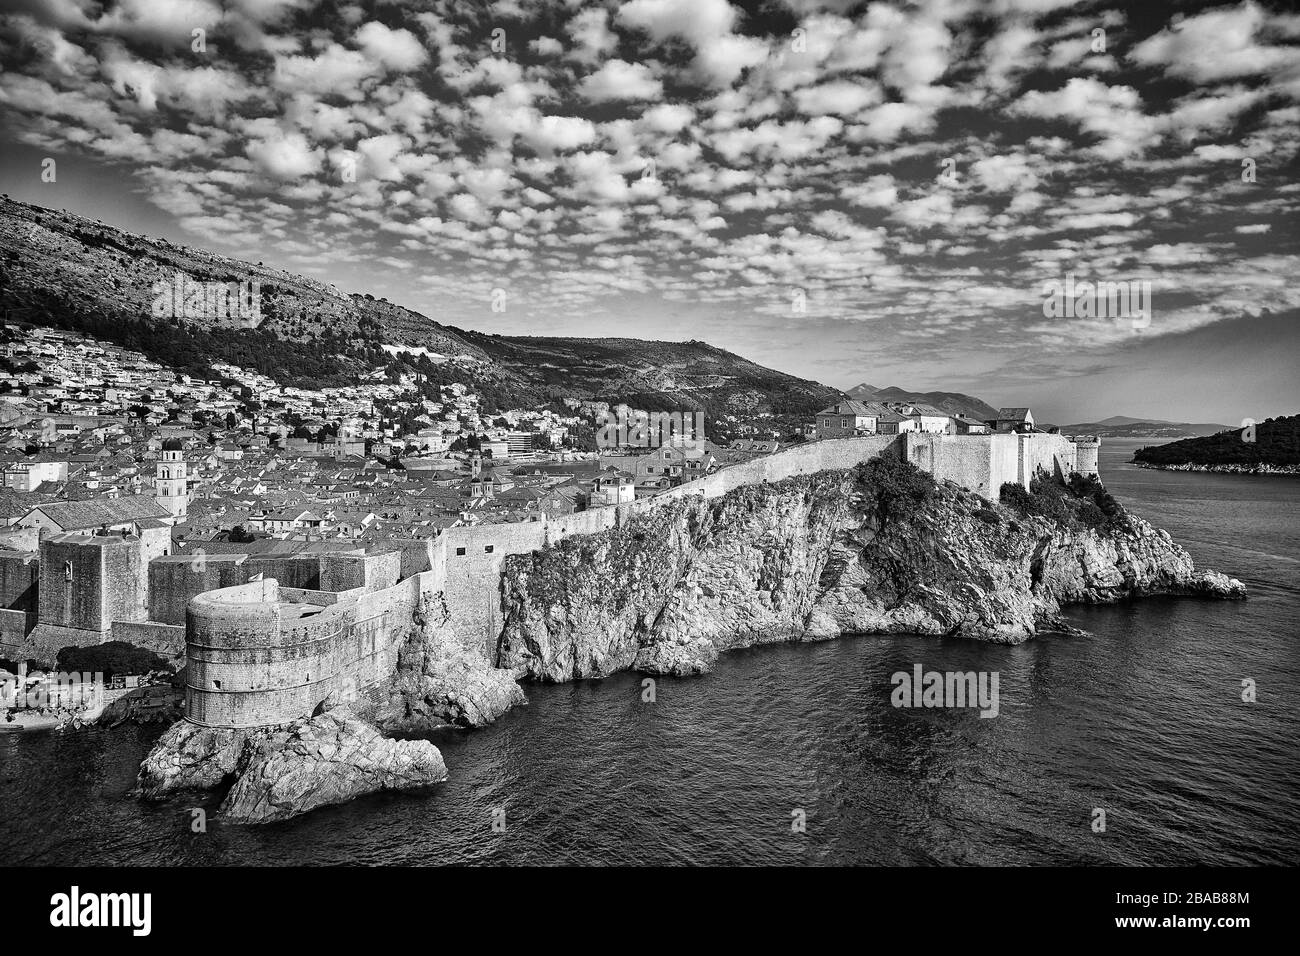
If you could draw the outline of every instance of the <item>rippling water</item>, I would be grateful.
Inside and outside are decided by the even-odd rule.
[[[1045,637],[1016,648],[923,638],[853,638],[819,644],[767,646],[724,656],[713,674],[698,679],[659,679],[655,703],[643,703],[640,675],[528,689],[531,702],[485,730],[436,734],[452,778],[424,794],[379,795],[261,829],[210,824],[206,835],[190,832],[189,802],[144,806],[128,796],[135,770],[159,729],[0,735],[0,863],[210,864],[381,863],[588,863],[1139,864],[1299,862],[1300,701],[1300,479],[1143,471],[1123,464],[1137,442],[1103,444],[1101,464],[1109,486],[1126,504],[1186,545],[1198,562],[1245,580],[1252,596],[1242,603],[1155,600],[1069,611],[1090,638]],[[1001,714],[981,720],[974,711],[902,710],[889,706],[890,675],[918,663],[935,670],[999,671]],[[1257,681],[1258,702],[1241,703],[1241,679]],[[1091,832],[1093,808],[1107,810],[1106,833]],[[806,813],[807,833],[791,832],[792,812]],[[505,808],[505,832],[493,833],[493,812]]]

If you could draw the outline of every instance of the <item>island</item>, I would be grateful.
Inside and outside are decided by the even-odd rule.
[[[1183,471],[1295,475],[1300,474],[1300,414],[1268,419],[1257,424],[1229,430],[1208,436],[1186,439],[1156,446],[1145,446],[1134,453],[1133,462],[1140,467]]]

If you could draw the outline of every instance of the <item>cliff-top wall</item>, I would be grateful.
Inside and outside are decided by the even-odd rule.
[[[905,433],[901,435],[832,439],[799,445],[723,469],[649,499],[563,516],[538,515],[537,520],[450,528],[433,540],[404,542],[388,555],[339,554],[330,556],[316,576],[294,573],[293,588],[272,578],[201,593],[188,603],[187,652],[190,668],[187,714],[195,723],[232,727],[259,726],[309,715],[323,700],[368,686],[388,676],[395,664],[395,648],[410,634],[420,605],[440,593],[447,612],[447,629],[463,649],[490,663],[497,659],[504,620],[502,578],[507,558],[543,551],[574,537],[598,535],[661,512],[673,512],[692,502],[721,499],[734,492],[827,473],[839,473],[882,455],[906,459],[934,476],[995,500],[1003,481],[1027,483],[1037,469],[1060,474],[1074,470],[1075,448],[1067,438],[1049,435],[940,436]]]

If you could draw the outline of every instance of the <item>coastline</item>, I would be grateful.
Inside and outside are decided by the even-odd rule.
[[[381,790],[418,788],[446,780],[446,767],[431,742],[408,748],[388,734],[419,733],[437,726],[481,727],[525,703],[524,682],[562,683],[632,671],[653,675],[707,674],[722,653],[762,644],[890,634],[961,638],[1016,645],[1043,633],[1081,634],[1063,619],[1063,607],[1161,595],[1240,600],[1247,595],[1240,581],[1197,567],[1169,535],[1121,508],[1095,479],[998,502],[929,475],[889,455],[846,469],[832,469],[734,489],[716,498],[677,498],[600,532],[570,536],[536,551],[506,557],[500,587],[502,625],[490,653],[466,641],[442,600],[421,608],[390,684],[373,698],[269,727],[234,730],[208,729],[180,720],[163,735],[140,767],[137,792],[147,800],[164,799],[182,790],[230,787],[220,809],[229,822],[258,823],[282,819]],[[326,753],[349,752],[357,758],[324,759]]]
[[[1128,463],[1143,469],[1199,473],[1239,474],[1248,475],[1270,475],[1300,477],[1300,465],[1273,465],[1267,464],[1251,465],[1229,464],[1201,464],[1189,463],[1167,464],[1148,463],[1133,460]]]

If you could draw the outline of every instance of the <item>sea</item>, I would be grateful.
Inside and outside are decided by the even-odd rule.
[[[0,865],[605,864],[1147,865],[1300,864],[1300,478],[1140,470],[1126,462],[1141,440],[1110,440],[1101,447],[1101,473],[1109,489],[1130,509],[1171,533],[1201,565],[1240,578],[1250,591],[1243,603],[1164,598],[1066,610],[1087,636],[1046,635],[1014,647],[922,637],[857,637],[819,643],[770,645],[724,655],[706,677],[655,680],[631,673],[561,685],[528,685],[529,701],[484,730],[434,732],[450,773],[447,782],[420,792],[374,795],[277,824],[252,827],[221,823],[215,797],[144,804],[131,795],[136,771],[161,727],[0,733]],[[983,718],[975,707],[895,708],[893,674],[926,671],[998,674],[999,713]]]

